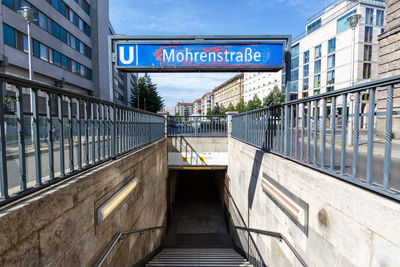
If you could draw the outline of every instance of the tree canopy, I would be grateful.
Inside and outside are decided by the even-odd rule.
[[[156,112],[161,110],[164,106],[164,101],[157,91],[157,85],[153,83],[150,76],[147,73],[143,76],[138,78],[138,86],[131,89],[131,99],[130,104],[134,107],[138,107],[138,101],[139,103],[139,108],[145,110],[152,112]],[[139,96],[136,94],[139,90]]]

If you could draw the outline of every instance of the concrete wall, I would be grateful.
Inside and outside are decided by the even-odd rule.
[[[79,176],[67,180],[53,187],[0,211],[0,266],[92,266],[99,258],[111,242],[119,232],[146,228],[160,225],[164,223],[167,207],[167,141],[164,139],[146,147],[100,166]],[[106,266],[131,266],[160,246],[162,238],[163,231],[158,230],[141,235],[133,234],[117,244],[106,262]],[[140,178],[140,182],[134,190],[115,211],[99,225],[96,224],[96,209],[134,177]]]
[[[385,22],[386,20],[385,32],[379,36],[379,78],[385,78],[400,75],[400,2],[397,0],[387,0],[386,3]],[[378,111],[385,111],[386,109],[387,88],[378,88],[377,97],[377,107]],[[394,138],[400,139],[400,116],[395,114],[393,122],[393,128]],[[394,92],[394,97],[393,102],[394,110],[400,110],[400,86],[396,86]],[[377,121],[377,128],[380,133],[384,135],[385,123],[385,117],[378,116]]]
[[[248,227],[284,233],[286,237],[310,266],[397,266],[400,261],[400,230],[399,226],[400,210],[400,205],[396,202],[340,180],[274,155],[259,150],[234,139],[230,138],[228,146],[229,152],[229,189],[237,206],[237,210],[231,204],[229,208],[236,225],[246,224]],[[295,224],[283,210],[263,191],[261,182],[264,175],[275,181],[294,196],[307,204],[308,217],[306,221],[308,231],[303,230]],[[252,236],[256,243],[268,266],[301,266],[285,244],[271,237],[253,234]],[[242,233],[238,232],[239,237],[243,240],[247,237]]]

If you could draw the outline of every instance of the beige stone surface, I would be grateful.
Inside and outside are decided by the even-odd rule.
[[[36,196],[22,200],[11,207],[0,210],[0,266],[91,266],[95,264],[113,239],[119,232],[146,228],[161,225],[165,220],[166,209],[167,149],[167,140],[165,139],[114,160],[103,164],[75,177],[71,178],[37,194]],[[131,266],[155,249],[160,246],[164,230],[145,233],[143,238],[138,234],[134,234],[118,244],[107,260],[107,266]],[[138,177],[140,182],[133,192],[105,219],[101,225],[96,225],[96,209],[134,177]]]
[[[248,227],[279,232],[283,233],[310,266],[397,266],[400,253],[400,229],[398,225],[400,214],[400,205],[396,202],[335,178],[274,155],[260,151],[258,149],[233,139],[229,139],[229,161],[228,174],[230,178],[230,191]],[[264,173],[309,205],[308,235],[301,231],[277,205],[263,192],[260,180]],[[264,258],[268,266],[298,266],[298,262],[288,248],[270,237],[262,236],[259,245],[261,255],[269,255]],[[325,215],[323,220],[319,215],[322,211]],[[383,262],[387,265],[378,265]]]

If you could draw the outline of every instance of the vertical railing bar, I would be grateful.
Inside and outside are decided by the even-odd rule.
[[[63,104],[62,106],[63,99],[62,95],[58,94],[57,97],[58,103],[57,101],[58,113],[59,133],[59,145],[60,165],[60,169],[61,177],[65,176],[65,169],[64,150],[64,139],[63,112]]]
[[[290,137],[289,152],[290,150],[289,155],[291,157],[293,157],[293,129],[294,113],[294,105],[290,105],[290,120],[289,125],[290,133]]]
[[[116,117],[116,107],[114,106],[110,106],[109,108],[111,112],[112,110],[111,117],[111,141],[110,139],[111,143],[109,146],[111,149],[111,157],[114,158],[115,158],[116,154]]]
[[[300,154],[300,160],[303,161],[304,161],[304,129],[306,124],[305,119],[306,115],[305,112],[305,108],[306,102],[302,103],[302,107],[301,124],[302,122],[301,131],[301,142],[300,147],[301,145]]]
[[[313,156],[313,164],[316,165],[317,165],[317,161],[318,145],[318,120],[319,116],[318,107],[318,100],[315,100],[314,103],[314,139]]]
[[[369,103],[368,124],[368,138],[367,157],[367,161],[366,180],[368,186],[372,185],[372,181],[373,161],[374,139],[374,133],[375,103],[375,94],[376,88],[372,88],[370,89],[369,90]]]
[[[295,134],[295,159],[298,159],[298,150],[299,134],[299,104],[296,104],[295,115],[296,116],[295,125],[296,125],[295,128],[296,133]]]
[[[7,166],[6,149],[5,125],[5,120],[4,115],[5,107],[3,101],[0,101],[0,168],[1,166],[0,175],[0,188],[1,198],[6,199],[9,197],[8,190]],[[6,83],[2,82],[0,84],[0,100],[2,100],[4,96],[3,94],[3,90],[2,90]]]
[[[354,123],[353,128],[354,126],[353,135],[353,171],[352,173],[353,179],[357,179],[358,175],[358,170],[359,150],[359,124],[360,104],[360,92],[356,92],[355,95],[355,107],[353,115],[354,117]],[[351,130],[350,128],[349,131]]]
[[[77,125],[78,151],[77,155],[78,165],[78,170],[81,170],[82,168],[82,142],[81,123],[81,111],[80,104],[81,106],[81,101],[78,97],[76,104],[76,115]]]
[[[105,147],[106,137],[106,106],[104,103],[102,106],[102,153],[103,151],[102,159],[105,160],[106,158],[106,151]]]
[[[97,160],[100,161],[101,159],[101,153],[100,149],[101,147],[100,143],[101,129],[100,112],[100,105],[101,104],[97,103],[96,110],[96,127],[97,143],[96,141],[97,147]]]
[[[347,116],[347,94],[343,94],[342,97],[342,120],[341,142],[341,157],[340,170],[340,174],[343,175],[345,174],[346,160],[346,136]]]
[[[383,187],[385,190],[389,190],[390,186],[391,166],[391,161],[392,139],[392,133],[393,111],[393,104],[394,86],[390,84],[387,88],[387,93],[386,114],[385,141],[384,164]]]
[[[26,174],[25,141],[25,132],[24,123],[23,106],[23,95],[22,88],[18,86],[17,89],[16,93],[17,103],[17,118],[18,136],[19,156],[20,178],[20,187],[21,191],[25,191],[27,187],[26,182]]]
[[[68,120],[69,127],[68,131],[69,147],[69,164],[70,172],[73,172],[74,170],[73,147],[74,149],[73,134],[73,127],[72,108],[72,98],[69,98],[68,96],[67,100]]]
[[[41,169],[40,147],[40,135],[39,124],[38,103],[38,96],[39,90],[35,88],[31,88],[32,99],[33,123],[33,136],[35,160],[35,166],[36,182],[36,186],[40,186],[42,184]]]
[[[88,113],[88,107],[87,102],[85,99],[83,103],[84,105],[83,107],[84,111],[85,134],[85,152],[84,150],[85,158],[85,164],[87,168],[89,165],[89,130]]]
[[[91,149],[92,159],[92,164],[94,165],[96,161],[95,144],[95,132],[96,132],[95,128],[94,111],[95,111],[94,104],[95,106],[94,102],[92,102],[90,103],[91,113],[91,117],[92,131],[91,135],[92,135]]]
[[[335,171],[335,141],[336,117],[336,97],[332,97],[331,114],[331,148],[330,155],[330,167],[331,171]]]
[[[310,164],[311,160],[311,120],[312,102],[310,101],[308,102],[307,111],[307,164]]]
[[[324,98],[320,101],[322,101],[322,118],[321,135],[321,168],[324,169],[325,169],[325,161],[326,143],[326,98]]]

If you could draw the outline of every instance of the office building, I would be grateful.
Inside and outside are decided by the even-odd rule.
[[[218,105],[221,109],[222,107],[227,108],[231,103],[235,107],[240,101],[244,96],[244,74],[240,73],[218,86],[213,90],[214,97],[214,101],[215,105]]]
[[[214,109],[214,97],[213,92],[209,92],[205,94],[204,94],[201,99],[201,114],[206,116],[209,111]]]
[[[251,73],[244,73],[244,102],[246,103],[251,100],[256,96],[261,100],[262,100],[276,87],[281,90],[282,83],[281,79],[282,79],[282,72],[262,72],[256,73],[255,71]]]
[[[193,105],[194,107],[193,103],[189,103],[179,102],[176,106],[175,113],[179,115],[180,116],[189,116],[193,114]]]

